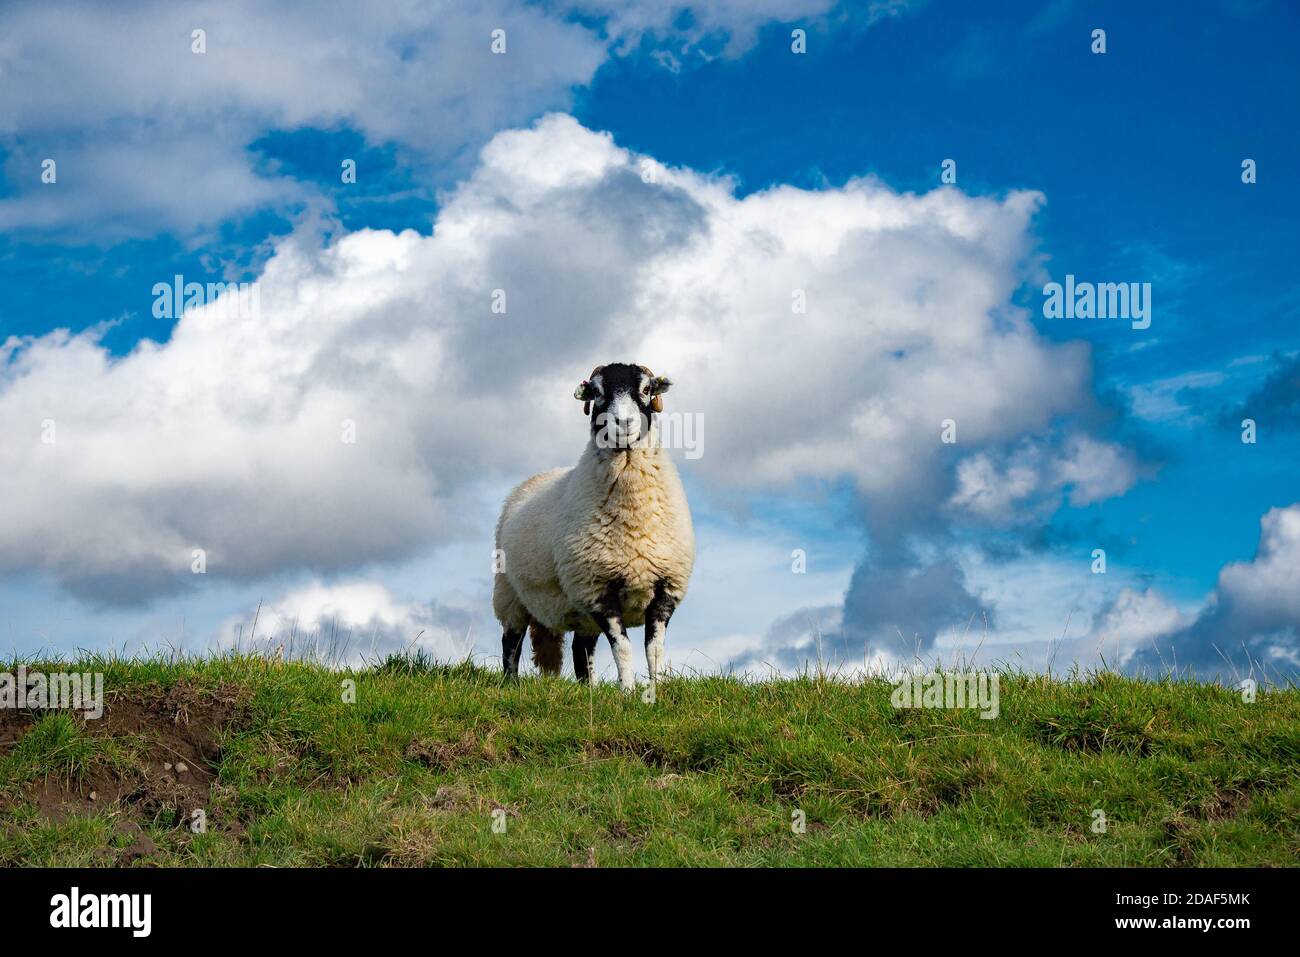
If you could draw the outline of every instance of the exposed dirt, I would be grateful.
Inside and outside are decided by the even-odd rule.
[[[140,859],[147,859],[158,850],[157,846],[138,824],[131,822],[123,822],[118,829],[119,833],[131,838],[131,842],[121,849],[118,855],[118,864],[129,865]]]
[[[491,729],[481,736],[471,730],[464,733],[459,742],[434,741],[421,738],[413,739],[405,750],[404,757],[437,772],[446,772],[459,765],[476,763],[493,764],[511,758],[508,748],[504,753],[494,745],[495,730]]]
[[[1218,790],[1199,810],[1199,817],[1211,821],[1221,821],[1235,818],[1249,807],[1256,790],[1265,790],[1248,782],[1237,787]]]
[[[157,850],[141,825],[187,826],[195,809],[203,811],[208,825],[214,824],[210,800],[221,757],[222,736],[247,725],[248,710],[235,687],[204,688],[183,682],[164,689],[152,685],[107,693],[103,717],[86,721],[80,712],[72,712],[87,734],[115,739],[123,744],[123,759],[113,762],[92,760],[79,776],[48,775],[25,788],[18,800],[35,808],[45,819],[62,820],[69,816],[113,810],[120,812],[119,833],[133,840],[119,854],[120,864],[147,857]],[[40,719],[40,711],[0,709],[0,756],[13,749]]]
[[[613,757],[628,757],[638,759],[647,766],[667,771],[675,768],[679,771],[690,769],[677,767],[679,763],[655,744],[649,742],[614,738],[589,742],[584,745],[584,750],[588,758],[598,760]]]

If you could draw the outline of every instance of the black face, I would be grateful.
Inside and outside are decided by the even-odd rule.
[[[590,428],[593,435],[607,434],[613,438],[610,444],[618,446],[620,437],[634,438],[648,434],[652,406],[652,378],[638,364],[612,363],[602,367],[591,381],[592,389]],[[640,421],[627,421],[638,413]]]

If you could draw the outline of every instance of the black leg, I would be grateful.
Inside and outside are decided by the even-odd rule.
[[[645,641],[646,657],[650,681],[652,686],[657,682],[664,659],[664,641],[667,625],[677,605],[676,600],[667,593],[665,581],[661,580],[656,583],[652,598],[646,610]]]
[[[594,680],[594,663],[596,647],[599,638],[598,634],[583,634],[575,632],[572,644],[573,661],[575,674],[579,682],[587,683]]]
[[[661,579],[656,583],[651,600],[646,609],[646,623],[657,622],[666,625],[676,609],[677,601],[666,592],[666,581]],[[651,632],[647,629],[647,641]]]
[[[517,676],[523,640],[525,636],[525,629],[517,629],[506,628],[503,633],[502,645],[503,671],[506,676],[512,678]]]
[[[623,583],[619,578],[609,582],[602,595],[599,605],[593,614],[593,620],[609,640],[613,652],[621,686],[626,692],[635,689],[635,683],[632,659],[631,643],[623,626],[621,605]]]
[[[591,617],[597,627],[611,642],[615,641],[615,636],[622,633],[621,614],[621,601],[622,581],[618,579],[613,579],[606,585],[597,606],[594,610]]]

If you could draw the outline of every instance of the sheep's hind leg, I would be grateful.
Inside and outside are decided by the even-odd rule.
[[[572,644],[572,651],[575,676],[580,683],[595,684],[595,657],[596,647],[600,632],[595,630],[587,632],[575,631]]]
[[[507,678],[518,678],[519,660],[526,629],[506,626],[503,632],[502,646],[503,672]]]
[[[676,606],[676,600],[667,594],[665,581],[661,580],[656,583],[653,596],[646,610],[645,647],[650,686],[652,696],[664,661],[666,628]]]
[[[636,689],[635,680],[632,662],[632,645],[622,621],[621,598],[622,582],[616,579],[608,584],[593,618],[610,643],[614,656],[622,689],[627,693]]]
[[[493,606],[495,615],[503,628],[502,651],[503,672],[507,678],[517,677],[522,644],[530,618],[528,613],[504,573],[498,572],[495,576],[493,588]]]

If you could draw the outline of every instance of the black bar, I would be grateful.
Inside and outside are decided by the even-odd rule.
[[[114,870],[0,870],[0,893],[11,940],[111,938],[128,946],[198,940],[213,944],[251,941],[342,945],[397,933],[440,942],[485,931],[494,946],[505,936],[567,933],[575,899],[582,902],[583,925],[591,936],[620,936],[619,925],[638,936],[698,927],[703,938],[735,938],[813,925],[828,931],[835,924],[866,940],[881,934],[928,928],[925,935],[994,933],[994,941],[1040,930],[1070,942],[1101,937],[1185,941],[1196,937],[1229,947],[1292,927],[1296,870],[728,870],[546,870],[172,870],[142,868]],[[83,903],[89,894],[150,894],[148,938],[134,938],[131,928],[52,928],[53,899],[75,887]],[[1244,920],[1249,926],[1161,926],[1163,921]],[[1153,920],[1156,926],[1118,926],[1117,920]]]

